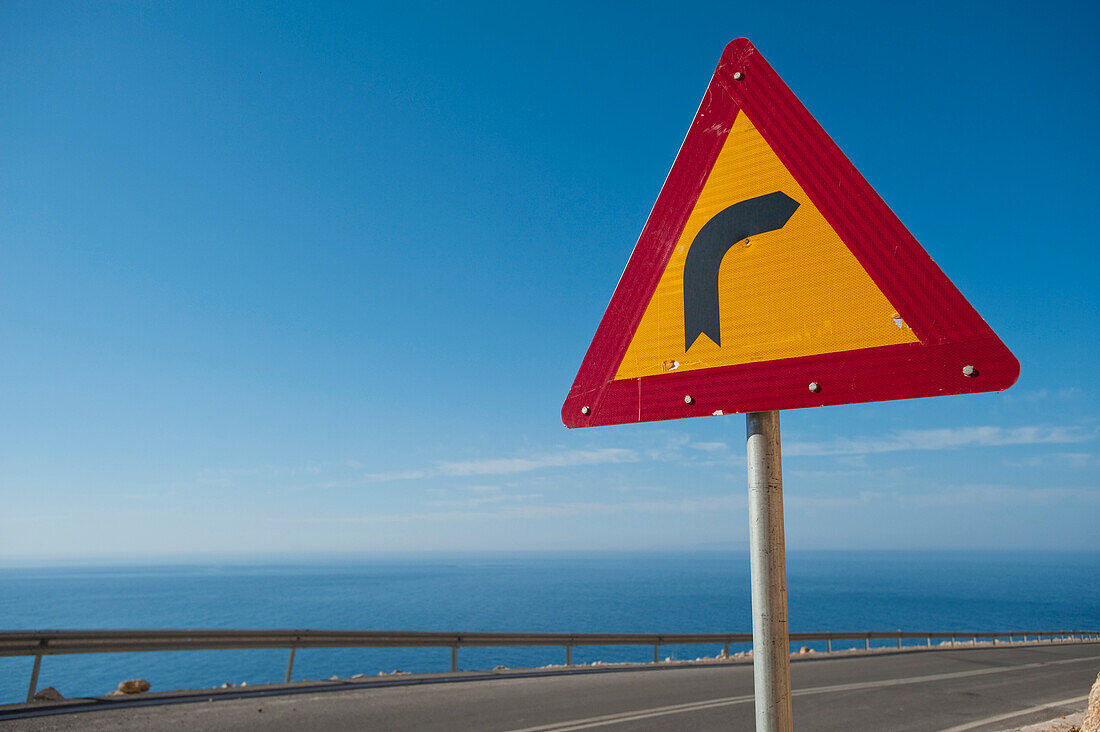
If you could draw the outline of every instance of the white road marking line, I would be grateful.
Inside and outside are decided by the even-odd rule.
[[[715,707],[727,706],[754,701],[754,696],[742,696],[725,698],[634,711],[555,723],[547,725],[514,730],[510,732],[562,732],[606,725],[646,718],[693,711]]]
[[[988,724],[1060,706],[1066,706],[1079,703],[1088,700],[1088,695],[1082,696],[1050,703],[995,716],[942,730],[942,732],[959,732],[979,727]]]
[[[598,716],[512,730],[511,732],[569,732],[655,717],[752,702],[755,698],[751,696],[729,697]],[[812,695],[904,685],[951,679],[1004,673],[1048,666],[1100,660],[1100,656],[1087,657],[974,670],[877,681],[860,682],[793,690],[792,696]],[[975,726],[997,720],[992,719],[974,723],[970,726]],[[1007,715],[1006,718],[1031,711],[1025,711]],[[1054,702],[1048,706],[1056,706],[1064,702]],[[965,726],[951,729],[957,730],[970,728]],[[1036,711],[1046,707],[1036,707]]]

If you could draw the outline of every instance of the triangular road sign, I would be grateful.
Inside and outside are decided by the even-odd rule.
[[[594,337],[562,409],[564,425],[577,427],[999,390],[1011,387],[1020,372],[1017,360],[936,265],[749,41],[739,38],[726,47],[702,103]]]

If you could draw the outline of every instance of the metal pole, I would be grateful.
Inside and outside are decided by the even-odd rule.
[[[42,658],[41,654],[35,655],[27,698],[27,704],[32,703],[34,699],[40,668]]]
[[[291,647],[290,649],[287,666],[285,683],[290,683],[292,678],[292,671],[295,657],[296,647]]]
[[[451,672],[458,672],[458,646],[451,646]]]
[[[791,732],[793,728],[790,689],[790,651],[787,606],[779,411],[750,413],[746,415],[750,527],[749,542],[753,628],[753,656],[756,726],[757,732]]]

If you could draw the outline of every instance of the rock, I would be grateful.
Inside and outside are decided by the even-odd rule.
[[[125,696],[125,693],[116,689],[111,691],[107,695],[108,697],[112,697]]]
[[[813,651],[808,647],[804,646],[800,647],[798,654],[803,655],[811,653]]]
[[[1091,690],[1088,699],[1088,704],[1085,717],[1082,723],[1082,732],[1100,732],[1100,673]]]
[[[507,670],[508,668],[507,666],[503,665],[498,665],[493,668],[494,671],[498,671]]]
[[[51,702],[64,700],[63,695],[53,687],[50,686],[37,692],[32,699],[35,701],[40,701]]]
[[[356,680],[366,678],[366,675],[361,673],[357,673],[350,677],[351,679]]]
[[[151,688],[151,684],[147,680],[141,679],[133,679],[120,682],[117,689],[125,694],[135,694],[147,691]]]

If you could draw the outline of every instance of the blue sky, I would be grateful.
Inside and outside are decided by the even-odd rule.
[[[727,41],[748,36],[1021,361],[1022,377],[1010,392],[786,412],[783,416],[788,545],[793,548],[1095,549],[1100,506],[1097,205],[1098,10],[1090,3],[859,3],[454,5],[204,4],[8,2],[0,11],[0,561],[279,553],[731,547],[747,541],[743,416],[567,431],[557,412]]]

